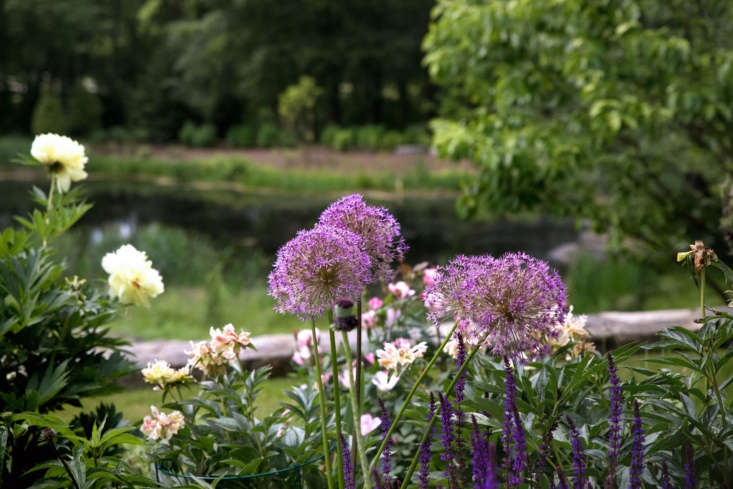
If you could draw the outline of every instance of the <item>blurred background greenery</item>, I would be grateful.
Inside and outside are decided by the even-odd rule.
[[[455,254],[523,250],[549,260],[564,274],[577,313],[695,306],[696,293],[684,270],[673,265],[675,253],[699,238],[729,262],[733,220],[733,110],[733,4],[723,0],[588,0],[507,2],[496,0],[304,1],[274,3],[262,0],[0,0],[0,59],[0,225],[27,211],[27,193],[33,185],[47,186],[44,174],[10,164],[17,153],[27,153],[34,133],[65,132],[85,143],[90,157],[87,193],[96,206],[58,246],[72,273],[103,281],[99,262],[104,253],[128,241],[147,252],[165,279],[167,291],[150,309],[130,311],[113,325],[114,332],[136,338],[203,338],[210,326],[231,322],[254,333],[289,332],[301,326],[299,320],[274,314],[265,292],[266,277],[277,249],[299,229],[311,226],[328,202],[355,190],[396,213],[411,247],[407,261],[441,263]],[[727,285],[715,275],[709,279],[710,295],[721,305]]]

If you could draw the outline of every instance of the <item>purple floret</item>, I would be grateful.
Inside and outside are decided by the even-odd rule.
[[[642,485],[641,478],[643,470],[644,446],[643,448],[644,440],[643,427],[639,409],[638,401],[634,400],[634,419],[632,427],[633,442],[632,443],[632,455],[630,471],[630,476],[629,489],[641,489]]]
[[[362,248],[368,255],[371,261],[370,275],[370,282],[381,280],[387,282],[395,276],[391,266],[393,262],[402,260],[408,248],[401,234],[401,226],[385,207],[367,206],[360,194],[353,194],[344,197],[330,205],[321,215],[319,219],[319,225],[332,226],[345,229],[358,235],[362,238]]]
[[[268,278],[269,284],[269,294],[277,300],[275,310],[281,313],[290,313],[298,315],[302,319],[314,318],[321,315],[339,300],[347,299],[356,302],[360,297],[363,289],[370,277],[370,258],[362,249],[361,238],[352,232],[329,226],[318,226],[314,229],[298,232],[296,237],[287,243],[279,250],[273,269]]]
[[[585,472],[586,466],[586,459],[582,442],[578,431],[570,416],[565,416],[570,429],[570,433],[575,477],[574,480],[574,489],[585,489],[587,481]]]
[[[487,335],[486,344],[491,346],[492,353],[501,356],[516,357],[521,355],[536,356],[546,353],[549,339],[557,337],[556,324],[563,319],[567,311],[567,303],[565,287],[556,271],[552,270],[546,262],[533,258],[523,253],[508,253],[497,259],[488,255],[478,256],[458,256],[446,266],[438,268],[434,284],[426,288],[426,303],[431,305],[430,319],[437,324],[448,318],[459,321],[458,330],[469,344],[475,344]]]

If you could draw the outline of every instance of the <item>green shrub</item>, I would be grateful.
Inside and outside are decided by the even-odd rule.
[[[331,146],[331,148],[338,151],[346,151],[350,149],[355,146],[355,134],[353,130],[346,128],[336,130]]]
[[[358,148],[373,151],[380,150],[382,138],[386,131],[384,127],[380,125],[367,125],[356,128],[356,144]]]
[[[226,135],[226,140],[229,145],[241,148],[250,148],[256,146],[257,138],[257,132],[255,128],[249,125],[237,125],[229,128]]]
[[[69,122],[64,111],[61,99],[55,94],[46,89],[41,95],[33,111],[31,129],[34,134],[51,133],[56,133],[60,134],[64,133],[68,130]]]
[[[216,128],[210,124],[197,125],[191,121],[187,121],[179,132],[179,139],[184,145],[195,147],[208,147],[213,146],[216,141]]]
[[[297,132],[292,129],[288,128],[283,128],[279,133],[278,141],[280,146],[289,148],[296,147],[298,143],[299,139]]]
[[[406,128],[403,134],[403,142],[400,144],[412,144],[427,147],[431,146],[432,142],[431,136],[426,126],[417,124],[419,125],[412,125]]]
[[[286,88],[284,92],[279,96],[278,105],[278,111],[282,119],[289,128],[296,132],[295,137],[299,136],[306,141],[310,142],[314,141],[315,137],[314,127],[316,120],[316,114],[315,109],[318,99],[322,93],[322,89],[316,85],[315,81],[312,77],[302,76],[297,84],[292,85]]]
[[[263,123],[259,128],[257,132],[256,142],[258,147],[264,147],[264,148],[276,146],[279,142],[279,133],[278,129],[274,124],[268,123]]]
[[[320,137],[320,143],[325,146],[333,148],[335,138],[338,133],[341,129],[338,125],[332,124],[328,124],[322,131]]]
[[[385,150],[394,150],[398,146],[404,143],[404,136],[400,132],[396,131],[388,131],[381,137],[380,149]]]
[[[73,91],[67,105],[67,115],[69,122],[69,129],[73,134],[82,135],[88,135],[101,126],[101,119],[103,108],[101,102],[96,94],[89,92],[79,83]]]

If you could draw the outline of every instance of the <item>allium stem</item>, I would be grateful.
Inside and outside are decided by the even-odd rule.
[[[325,395],[322,378],[319,353],[318,352],[318,338],[315,324],[315,320],[311,320],[312,334],[312,343],[317,382],[319,390],[322,440],[322,448],[324,456],[326,468],[327,483],[329,489],[333,489],[334,484],[330,456],[328,448],[327,429],[327,419],[325,403]]]
[[[362,405],[362,346],[362,299],[360,294],[359,300],[357,302],[357,316],[358,321],[356,331],[357,331],[356,348],[356,359],[357,359],[355,384],[357,391],[357,400],[361,408]]]
[[[460,368],[448,387],[446,392],[453,390],[458,379],[477,352],[480,350],[484,341],[488,335],[488,332],[477,344],[468,356],[465,363]],[[400,489],[406,489],[417,466],[420,451],[418,450],[413,457]],[[425,443],[425,442],[432,430],[438,417],[436,413],[429,422],[423,434],[420,444]],[[444,343],[451,337],[455,328],[455,324],[453,330],[448,334]],[[445,345],[443,343],[439,351],[442,351]],[[396,423],[393,422],[393,428]]]
[[[348,335],[346,331],[342,331],[342,341],[346,355],[347,365],[347,371],[349,376],[350,386],[349,391],[352,407],[352,411],[354,422],[354,436],[356,440],[354,444],[355,451],[358,451],[359,458],[363,475],[364,489],[371,489],[370,467],[367,460],[360,428],[360,423],[361,411],[357,399],[355,386],[354,373],[351,367],[352,363],[352,355],[348,339]]]
[[[333,310],[328,310],[329,330],[329,335],[331,354],[332,377],[334,381],[334,407],[337,433],[342,434],[341,408],[338,378],[338,359],[336,347],[336,341],[334,332],[330,327],[333,322]],[[336,457],[338,476],[338,481],[339,489],[344,489],[345,485],[345,476],[344,471],[349,469],[343,467],[342,461],[341,457]],[[343,446],[342,435],[337,438],[339,453],[343,453]]]
[[[451,330],[434,354],[415,382],[404,401],[399,412],[394,419],[390,428],[381,444],[379,446],[370,465],[370,471],[375,467],[378,460],[386,445],[387,441],[391,436],[395,428],[398,424],[411,400],[420,384],[439,356],[452,336],[458,325],[458,321],[456,321]],[[462,373],[470,357],[460,368],[456,377],[448,390],[452,390],[458,378]],[[417,461],[418,450],[413,460],[415,466]],[[410,475],[415,471],[413,465]],[[481,343],[479,343],[476,349],[480,347]],[[434,425],[435,418],[431,421]]]
[[[704,298],[705,294],[705,286],[706,282],[705,269],[704,266],[700,272],[700,298],[701,318],[705,316],[705,302]]]

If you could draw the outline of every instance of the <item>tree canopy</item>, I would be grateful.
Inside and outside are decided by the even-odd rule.
[[[67,109],[75,89],[82,83],[102,99],[102,124],[140,127],[148,131],[153,139],[173,139],[186,120],[216,125],[220,133],[233,124],[244,122],[262,122],[277,117],[278,96],[303,76],[311,76],[325,92],[318,110],[321,125],[331,122],[343,124],[377,123],[398,128],[428,118],[431,110],[427,72],[421,65],[420,45],[428,24],[433,0],[374,1],[350,0],[339,2],[320,0],[274,2],[261,0],[0,0],[0,44],[11,48],[0,50],[0,109],[4,115],[0,130],[30,131],[32,111],[45,91],[60,97]]]
[[[466,189],[457,206],[464,215],[541,210],[588,220],[596,231],[608,232],[613,246],[638,250],[668,263],[674,249],[681,249],[692,239],[701,239],[724,255],[725,230],[721,227],[723,186],[733,166],[733,3],[726,0],[515,0],[439,0],[425,42],[425,62],[432,78],[443,90],[442,117],[433,123],[436,145],[443,156],[474,161],[481,173]]]

